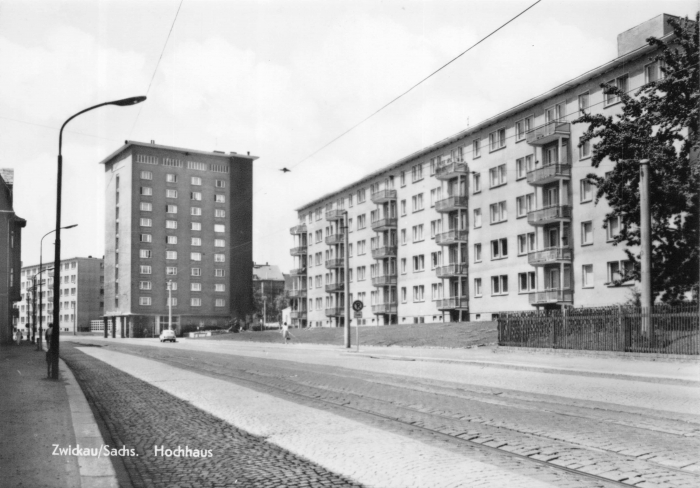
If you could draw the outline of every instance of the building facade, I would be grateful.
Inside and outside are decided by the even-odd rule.
[[[344,290],[345,224],[347,228],[350,290],[348,300],[361,300],[366,306],[360,325],[496,319],[499,312],[568,306],[579,307],[620,304],[628,300],[633,283],[619,283],[627,263],[624,248],[611,245],[621,223],[605,219],[611,208],[603,201],[595,203],[595,188],[585,179],[589,173],[604,174],[607,166],[591,167],[591,144],[579,145],[587,125],[571,123],[584,111],[611,117],[622,110],[618,97],[604,94],[600,84],[607,82],[631,93],[662,75],[658,63],[649,61],[655,52],[645,41],[647,37],[670,38],[669,15],[661,15],[618,36],[618,58],[556,88],[411,155],[298,209],[298,224],[292,227],[294,264],[292,293],[292,318],[297,325],[336,326],[344,324]]]
[[[116,335],[134,337],[158,335],[161,330],[168,327],[169,313],[172,312],[172,327],[179,331],[205,326],[224,325],[232,317],[245,317],[252,309],[252,163],[258,157],[234,153],[208,152],[129,141],[100,163],[105,167],[106,216],[105,293],[105,320],[110,321]]]
[[[61,277],[59,303],[59,326],[61,331],[69,333],[90,332],[92,320],[101,320],[104,312],[104,259],[88,256],[61,260]],[[19,327],[32,329],[32,336],[39,331],[40,321],[42,330],[46,330],[48,324],[53,323],[53,303],[54,263],[42,264],[43,272],[38,265],[21,267],[21,300],[19,304]]]
[[[26,225],[26,221],[15,214],[13,204],[14,169],[0,169],[0,343],[5,344],[11,342],[14,327],[19,325],[17,314],[16,303],[21,299],[20,282],[21,258],[21,231]]]

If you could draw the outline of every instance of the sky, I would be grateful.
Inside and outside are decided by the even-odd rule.
[[[122,145],[126,139],[206,151],[247,152],[260,158],[254,162],[254,211],[253,260],[279,265],[285,273],[292,267],[290,227],[296,224],[298,207],[615,58],[618,34],[662,13],[693,17],[700,8],[700,0],[544,0],[405,96],[323,150],[315,152],[534,3],[537,0],[351,0],[79,0],[5,0],[0,3],[0,166],[15,169],[15,212],[28,221],[23,233],[22,261],[26,265],[39,263],[40,239],[55,226],[56,180],[59,128],[69,116],[97,103],[145,94],[149,100],[133,107],[103,107],[72,120],[63,133],[62,224],[79,226],[61,233],[63,257],[104,255],[104,169],[98,163]],[[44,240],[44,261],[52,259],[51,237]]]

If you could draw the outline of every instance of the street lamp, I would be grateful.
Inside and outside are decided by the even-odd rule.
[[[39,308],[40,312],[39,319],[39,338],[37,342],[37,350],[42,351],[42,330],[43,308],[43,283],[41,280],[39,286]],[[43,266],[43,239],[50,234],[56,232],[56,228],[47,233],[41,238],[40,243],[40,262],[39,269],[41,273]],[[78,224],[74,224],[67,226],[61,228],[63,229],[70,229],[78,226]],[[36,322],[35,325],[36,328]]]
[[[62,178],[62,132],[66,125],[74,118],[84,113],[106,105],[129,106],[137,104],[146,100],[146,96],[138,96],[99,104],[85,109],[73,115],[64,122],[59,132],[59,149],[57,161],[57,184],[56,207],[56,234],[54,268],[55,273],[54,280],[53,315],[53,321],[54,329],[51,338],[50,348],[53,352],[51,372],[53,379],[58,379],[59,335],[59,303],[60,281],[60,250],[61,242],[60,238],[61,222],[61,200]]]

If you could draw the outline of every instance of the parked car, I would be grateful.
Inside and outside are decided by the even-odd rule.
[[[167,329],[166,329],[161,332],[161,333],[159,337],[161,343],[162,342],[168,341],[172,342],[176,342],[176,338],[175,331]]]

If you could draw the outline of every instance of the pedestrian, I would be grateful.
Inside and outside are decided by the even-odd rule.
[[[15,328],[15,336],[16,344],[19,345],[21,344],[22,337],[22,333],[20,328]]]
[[[285,345],[286,344],[289,339],[289,333],[288,326],[286,322],[284,322],[284,323],[281,330]]]
[[[52,378],[52,371],[54,355],[54,351],[51,346],[51,341],[53,330],[53,326],[54,325],[50,324],[46,331],[45,336],[46,343],[47,347],[46,355],[47,369],[47,374],[48,378]]]

